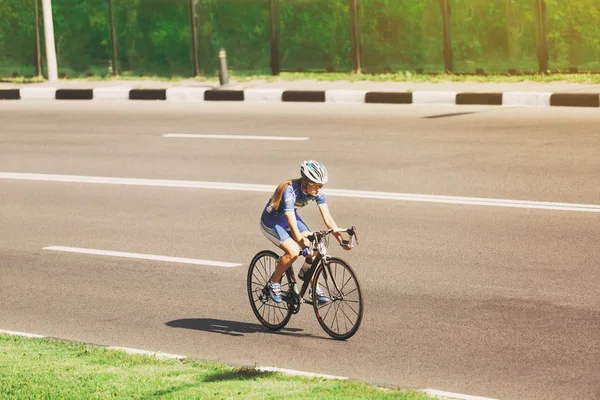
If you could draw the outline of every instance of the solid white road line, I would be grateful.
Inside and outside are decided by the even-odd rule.
[[[187,134],[173,133],[163,134],[163,137],[170,138],[188,138],[211,139],[226,139],[249,140],[263,140],[286,141],[305,141],[309,139],[308,137],[292,137],[270,136],[258,136],[236,135],[223,135],[201,134]]]
[[[428,395],[436,397],[451,399],[470,400],[497,400],[491,398],[475,396],[461,394],[430,389],[426,389],[421,391]]]
[[[328,196],[333,196],[403,201],[427,202],[436,203],[517,208],[600,213],[600,205],[535,201],[510,200],[491,198],[482,198],[418,194],[333,189],[325,189]],[[270,193],[275,189],[275,185],[249,184],[178,180],[144,179],[62,175],[0,172],[0,179],[24,180],[81,183],[104,184],[189,188],[263,192]]]
[[[240,266],[240,264],[225,262],[203,260],[197,259],[163,256],[147,254],[142,254],[125,252],[91,249],[60,246],[51,246],[43,248],[46,250],[95,255],[118,257],[159,261],[190,264],[207,266],[226,267],[228,268]]]

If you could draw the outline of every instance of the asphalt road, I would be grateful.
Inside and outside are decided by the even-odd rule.
[[[259,217],[269,192],[0,179],[0,255],[0,328],[75,340],[173,353],[237,364],[268,365],[416,388],[428,388],[502,399],[600,399],[600,303],[599,212],[559,210],[328,196],[330,210],[340,226],[358,226],[361,244],[350,253],[332,247],[331,252],[349,261],[358,273],[367,307],[360,331],[347,342],[333,341],[322,331],[309,307],[304,307],[281,333],[269,333],[255,320],[245,292],[247,265],[258,250],[274,247],[258,232]],[[600,173],[598,153],[600,113],[597,109],[291,104],[170,104],[158,102],[0,102],[0,173],[30,173],[275,185],[284,179],[296,177],[301,159],[314,158],[328,165],[331,189],[339,189],[600,205],[597,180]],[[240,267],[224,268],[48,251],[46,246],[69,246],[240,263]],[[164,138],[165,133],[225,134],[310,137],[307,141],[272,141]],[[299,212],[313,230],[322,227],[316,206]]]

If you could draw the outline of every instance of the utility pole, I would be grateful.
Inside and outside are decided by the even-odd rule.
[[[271,63],[271,69],[272,75],[276,76],[280,74],[280,13],[279,0],[269,0],[269,21],[270,25]]]
[[[117,77],[119,75],[119,71],[117,61],[118,57],[117,40],[116,30],[115,25],[113,9],[113,0],[108,0],[108,4],[110,25],[110,33],[112,45],[112,64],[113,76]]]
[[[35,6],[35,23],[36,45],[36,75],[38,78],[42,77],[42,63],[41,50],[40,33],[39,28],[40,30],[39,4],[39,0],[34,0]]]
[[[444,48],[445,72],[453,72],[453,62],[452,45],[450,27],[450,6],[448,0],[441,0],[443,23]]]
[[[194,66],[194,77],[199,76],[199,62],[198,58],[197,35],[197,19],[195,7],[194,0],[189,0],[190,12],[190,19],[192,42],[192,47]]]
[[[544,0],[536,0],[536,4],[538,25],[538,39],[537,43],[538,55],[539,69],[541,73],[545,73],[548,69],[548,53],[546,37],[545,10],[545,4]]]
[[[360,44],[359,21],[358,0],[350,0],[351,35],[352,51],[352,60],[353,68],[355,73],[360,74],[361,72],[361,48]]]
[[[51,0],[42,0],[43,9],[46,49],[46,53],[48,73],[48,80],[55,83],[58,79],[57,64],[53,24],[52,7]]]

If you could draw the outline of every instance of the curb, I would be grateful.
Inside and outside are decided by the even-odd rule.
[[[109,87],[105,88],[83,89],[38,88],[0,89],[0,100],[91,100],[95,101],[118,100],[163,101],[191,101],[195,102],[216,101],[271,102],[297,102],[351,104],[432,104],[466,105],[520,106],[543,107],[557,106],[564,107],[600,107],[600,94],[596,93],[511,92],[490,93],[484,92],[422,91],[406,92],[383,92],[360,90],[345,90],[303,91],[279,89],[265,89],[221,90],[193,87],[188,88],[178,87],[163,89],[129,89],[121,87]]]
[[[183,360],[188,359],[199,361],[208,361],[182,355],[178,355],[123,347],[103,345],[79,341],[67,340],[49,336],[4,330],[0,329],[0,334],[32,338],[57,340],[58,341],[83,344],[115,351],[121,351],[129,354],[153,357],[164,360],[169,359]],[[280,373],[292,376],[300,376],[310,378],[316,378],[338,380],[345,380],[357,382],[363,382],[346,377],[329,375],[278,368],[279,367],[241,365],[221,362],[221,364],[227,365],[234,368],[252,368],[258,371],[265,372],[273,372]],[[406,390],[413,390],[424,393],[430,396],[445,400],[497,400],[489,398],[442,391],[430,389],[398,388]],[[373,384],[376,386],[384,387],[384,386]]]

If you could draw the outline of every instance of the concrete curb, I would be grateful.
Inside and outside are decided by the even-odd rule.
[[[93,343],[63,339],[54,337],[28,333],[5,330],[0,329],[0,334],[25,337],[37,339],[47,339],[73,343],[78,343],[115,351],[121,351],[133,355],[138,355],[160,359],[172,359],[179,360],[190,359],[202,362],[205,361],[211,361],[186,356],[124,347],[103,345]],[[252,368],[258,371],[265,372],[276,372],[294,376],[301,376],[311,378],[315,378],[339,380],[346,380],[365,383],[375,386],[386,387],[375,383],[365,382],[341,376],[336,376],[307,372],[299,371],[268,366],[260,366],[244,364],[224,363],[220,363],[236,368]],[[399,388],[401,389],[418,391],[439,399],[448,400],[497,400],[489,398],[442,391],[431,389]],[[396,386],[389,386],[396,388]]]
[[[179,101],[192,101],[196,102],[215,101],[274,102],[298,102],[356,104],[432,104],[548,107],[552,106],[569,107],[600,107],[600,94],[594,93],[513,92],[490,93],[486,92],[424,91],[406,92],[381,92],[361,90],[327,90],[319,91],[309,90],[305,91],[278,89],[264,89],[256,88],[241,90],[220,90],[192,87],[187,88],[179,87],[160,89],[129,89],[121,87],[108,87],[89,89],[64,89],[43,87],[39,88],[0,89],[0,100],[95,100],[133,100],[178,102]]]

